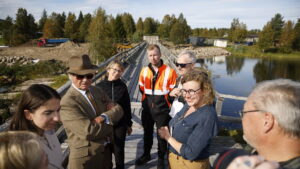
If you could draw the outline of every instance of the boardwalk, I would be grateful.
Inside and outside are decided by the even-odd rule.
[[[152,160],[146,164],[142,166],[135,166],[135,160],[142,155],[143,151],[143,129],[141,125],[141,105],[140,101],[141,97],[138,86],[138,81],[139,73],[142,67],[148,64],[145,45],[141,49],[135,50],[134,54],[128,57],[122,57],[128,65],[122,77],[127,84],[130,96],[132,108],[133,126],[133,132],[131,136],[127,136],[125,146],[125,168],[132,169],[155,169],[157,162],[157,144],[156,133],[154,134],[153,139],[153,145],[151,153]],[[211,163],[215,158],[217,153],[227,148],[235,146],[235,143],[232,138],[228,137],[218,137],[214,139],[209,151],[211,155],[210,159]],[[165,47],[161,46],[163,55],[162,59],[163,59],[166,64],[172,65],[171,61],[175,59],[170,56],[170,52]],[[56,132],[60,142],[65,142],[66,135],[62,127]],[[62,96],[71,84],[68,81],[65,85],[58,89],[58,91]],[[67,157],[69,153],[67,142],[62,144],[64,158],[68,158]],[[99,67],[103,67],[117,56],[113,56],[104,63],[100,64]],[[0,127],[0,131],[4,131],[7,127],[9,122],[7,122]],[[105,73],[103,72],[96,76],[96,78],[99,78]],[[95,85],[100,80],[96,79]],[[223,118],[223,116],[219,116],[219,120]],[[224,118],[228,120],[228,117]],[[240,122],[237,119],[236,122]],[[167,159],[166,161],[166,167],[167,165]]]
[[[152,160],[146,164],[142,166],[135,166],[135,159],[142,155],[143,151],[143,129],[141,125],[141,105],[140,101],[141,95],[138,88],[138,76],[140,71],[142,67],[148,64],[147,58],[146,49],[143,49],[138,56],[131,60],[131,64],[127,68],[124,73],[123,78],[127,83],[128,88],[131,99],[132,108],[133,124],[133,132],[131,136],[127,136],[125,146],[125,168],[132,169],[155,169],[157,162],[157,144],[156,133],[154,134],[153,139],[153,145],[151,153]],[[213,161],[215,158],[216,154],[224,149],[232,147],[235,143],[232,138],[228,137],[218,137],[214,140],[210,150],[211,156],[210,160]],[[168,63],[169,59],[162,57],[165,63]],[[166,161],[166,167],[167,165],[167,159]]]

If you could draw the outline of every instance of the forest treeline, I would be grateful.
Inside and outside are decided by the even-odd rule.
[[[177,17],[173,14],[164,16],[161,22],[150,17],[143,18],[139,17],[136,22],[130,13],[117,14],[115,17],[107,14],[103,8],[99,8],[92,14],[88,13],[84,15],[81,11],[78,16],[71,12],[67,13],[69,14],[52,12],[49,16],[46,10],[43,10],[40,20],[36,21],[32,14],[28,13],[25,8],[19,8],[14,19],[8,15],[4,20],[0,20],[0,32],[3,38],[3,43],[10,46],[15,46],[40,37],[49,38],[68,38],[76,42],[90,42],[90,55],[96,57],[101,61],[114,54],[115,50],[113,44],[117,43],[132,42],[137,42],[141,41],[144,35],[158,35],[162,39],[174,42],[176,44],[186,43],[189,36],[198,36],[210,38],[225,38],[232,42],[238,43],[242,43],[248,36],[259,36],[258,47],[265,52],[271,51],[276,52],[278,51],[287,53],[296,50],[300,51],[300,19],[295,23],[289,20],[284,22],[282,14],[277,14],[264,26],[262,30],[248,30],[246,23],[240,22],[238,18],[234,18],[231,24],[230,28],[199,28],[191,29],[182,13]]]

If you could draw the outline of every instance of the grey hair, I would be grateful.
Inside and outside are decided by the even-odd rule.
[[[280,127],[282,128],[284,132],[290,135],[300,138],[300,82],[295,82],[291,80],[285,79],[278,79],[276,80],[271,80],[259,83],[255,88],[249,97],[252,97],[253,103],[255,107],[259,110],[268,112],[273,114]]]
[[[178,58],[184,56],[184,55],[188,56],[189,60],[190,58],[191,63],[196,63],[196,57],[194,53],[194,52],[187,50],[185,50],[181,52],[178,56]]]

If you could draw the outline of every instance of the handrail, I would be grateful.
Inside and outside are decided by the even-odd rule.
[[[117,54],[113,56],[107,60],[103,62],[98,65],[98,69],[105,67],[108,64],[112,61],[116,59],[120,59],[122,61],[120,62],[125,62],[130,58],[135,55],[138,51],[146,45],[145,41],[132,48]],[[61,96],[63,96],[70,86],[71,85],[71,81],[69,80],[63,85],[59,88],[58,87],[57,91]],[[6,122],[1,125],[0,126],[0,132],[5,131],[8,129],[10,122],[10,120],[7,120]],[[102,76],[107,71],[103,71],[99,73],[93,78],[93,82],[94,82]],[[57,133],[57,136],[62,135],[62,133]],[[62,130],[56,130],[59,131],[64,131]]]

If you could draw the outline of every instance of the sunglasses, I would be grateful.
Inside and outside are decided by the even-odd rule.
[[[189,64],[193,64],[191,63],[179,63],[175,62],[176,67],[186,68],[185,67]]]
[[[71,75],[76,76],[76,78],[80,80],[85,78],[90,79],[92,79],[94,76],[94,74],[89,74],[83,75],[73,74]]]

